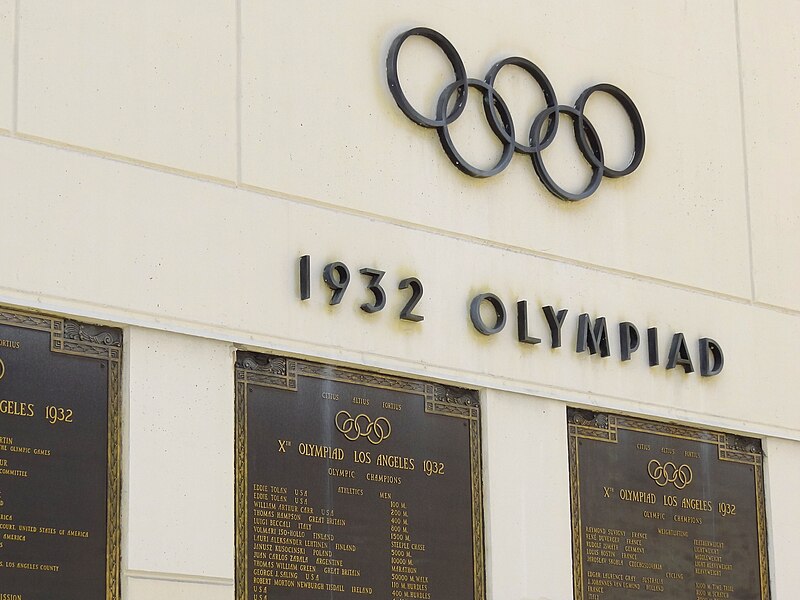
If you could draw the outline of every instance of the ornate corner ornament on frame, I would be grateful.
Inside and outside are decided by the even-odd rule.
[[[468,77],[464,63],[452,43],[439,32],[425,27],[416,27],[408,30],[396,37],[390,46],[386,62],[389,89],[401,111],[411,120],[422,127],[436,129],[446,155],[460,171],[474,178],[487,178],[502,172],[510,163],[515,153],[530,156],[537,175],[548,191],[562,200],[575,201],[586,198],[597,190],[603,177],[618,178],[632,173],[641,163],[645,148],[645,131],[642,118],[632,99],[621,89],[613,84],[602,83],[591,86],[581,93],[573,106],[559,104],[553,86],[540,68],[528,59],[520,57],[509,57],[495,63],[486,74],[483,80]],[[438,98],[435,118],[423,115],[412,106],[401,87],[398,71],[398,61],[401,48],[405,41],[414,35],[428,39],[441,49],[452,66],[455,80],[446,85]],[[467,103],[469,87],[478,91],[483,95],[483,109],[490,128],[504,147],[497,164],[488,169],[482,169],[467,162],[456,148],[448,128],[463,113]],[[634,143],[633,154],[627,166],[618,170],[605,166],[603,147],[598,133],[583,111],[590,96],[596,92],[602,92],[611,96],[620,103],[631,122]],[[515,126],[508,105],[493,86],[499,73],[507,65],[519,67],[528,73],[541,88],[547,106],[535,117],[530,128],[528,145],[518,142],[515,136]],[[581,192],[571,192],[558,185],[545,166],[541,152],[552,144],[557,135],[559,118],[563,113],[572,119],[575,138],[581,154],[591,167],[592,175],[588,184]],[[456,97],[450,109],[453,93]]]
[[[91,325],[68,319],[0,307],[0,402],[0,504],[5,522],[0,597],[46,600],[63,597],[120,600],[121,395],[122,330],[110,327]]]

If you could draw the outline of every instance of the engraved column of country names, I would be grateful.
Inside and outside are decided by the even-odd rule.
[[[637,591],[664,592],[663,564],[648,557],[649,533],[591,526],[586,526],[584,535],[588,569],[586,573],[588,600],[597,600],[610,588]],[[606,566],[615,567],[625,567],[634,572],[620,573],[609,570]],[[675,575],[667,572],[666,576]]]
[[[268,600],[268,588],[289,588],[336,593],[347,592],[371,594],[373,589],[361,585],[362,572],[349,566],[349,558],[358,552],[358,545],[348,542],[346,534],[347,519],[337,516],[335,509],[328,506],[312,506],[308,490],[268,484],[253,484],[251,509],[253,534],[252,552],[253,600]]]
[[[24,499],[13,493],[9,492],[6,483],[13,479],[16,483],[21,483],[23,487],[15,486],[15,490],[24,489],[25,482],[35,477],[37,468],[55,456],[52,449],[39,447],[0,433],[0,569],[11,569],[49,573],[58,573],[62,567],[59,563],[26,560],[26,546],[35,539],[57,538],[71,538],[77,540],[88,538],[90,532],[70,528],[68,523],[33,521],[18,518],[18,510],[24,508]]]
[[[409,531],[409,511],[406,502],[389,500],[391,560],[391,580],[392,598],[399,600],[430,600],[431,596],[428,590],[429,577],[415,565],[415,559],[427,550],[425,544],[417,542]]]

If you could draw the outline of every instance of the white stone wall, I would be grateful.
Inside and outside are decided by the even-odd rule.
[[[794,540],[800,447],[796,342],[800,337],[800,198],[795,173],[800,154],[800,122],[795,116],[800,90],[798,0],[677,2],[646,0],[469,3],[444,1],[237,2],[0,0],[0,302],[125,327],[124,599],[233,599],[233,356],[236,348],[255,348],[480,388],[483,402],[488,584],[491,600],[561,600],[572,596],[565,406],[588,406],[728,430],[764,439],[772,588],[776,600],[790,600],[799,585]],[[470,179],[456,170],[443,153],[435,133],[416,126],[397,109],[385,82],[385,56],[394,35],[417,24],[440,30],[457,47],[471,77],[481,78],[494,61],[516,54],[536,62],[550,78],[561,102],[570,105],[586,86],[608,80],[633,97],[647,125],[647,151],[641,167],[628,178],[604,181],[596,194],[576,204],[561,202],[543,188],[526,157],[516,156],[505,173],[486,180]],[[501,296],[512,318],[516,300],[529,300],[532,333],[545,341],[534,347],[517,343],[513,317],[503,332],[487,339],[469,324],[468,300],[487,290]],[[447,66],[430,46],[412,39],[400,63],[410,96],[430,108],[446,77]],[[663,369],[670,336],[684,332],[697,365],[696,339],[710,335],[725,349],[725,371],[709,379]],[[660,328],[662,367],[650,368],[643,348],[626,364],[619,360],[617,322]],[[622,163],[631,137],[614,103],[599,98],[591,104],[610,162]],[[574,353],[577,315],[608,318],[613,356],[603,359]],[[469,155],[485,161],[494,143],[478,109],[470,109],[452,130]],[[566,185],[579,186],[584,175],[564,119],[564,129],[547,162]],[[347,263],[355,279],[341,305],[328,307],[320,269],[333,259]],[[502,81],[521,131],[537,109],[528,79],[511,73]],[[386,269],[387,309],[369,316],[358,307],[369,298],[356,271],[363,266]],[[396,284],[413,275],[425,284],[421,324],[397,320],[406,296]],[[551,350],[542,305],[569,309],[562,348]],[[300,303],[297,290],[297,258],[312,255],[312,299]]]

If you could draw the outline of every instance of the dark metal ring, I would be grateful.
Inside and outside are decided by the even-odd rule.
[[[579,118],[575,123],[576,140],[583,154],[592,165],[603,169],[603,175],[610,178],[618,178],[629,174],[635,170],[642,161],[645,145],[645,133],[643,121],[637,107],[629,96],[622,90],[616,86],[606,83],[600,83],[584,90],[575,103],[575,107],[579,114]],[[584,114],[584,109],[589,97],[596,91],[605,92],[618,101],[625,111],[630,120],[634,135],[634,149],[632,158],[628,166],[621,170],[615,170],[604,165],[602,161],[589,153],[589,145],[583,124],[587,120]]]
[[[572,193],[560,187],[552,178],[545,167],[541,152],[532,153],[533,166],[539,178],[548,190],[559,198],[569,201],[576,201],[581,200],[589,196],[597,190],[602,180],[603,174],[603,149],[598,135],[590,121],[586,118],[581,119],[582,113],[575,108],[565,105],[560,105],[544,109],[535,119],[531,129],[531,136],[540,131],[545,120],[553,113],[557,115],[566,114],[572,118],[577,127],[580,118],[582,123],[581,130],[586,134],[588,151],[600,164],[595,163],[589,159],[589,155],[581,148],[581,152],[590,164],[592,171],[592,177],[588,185],[582,192]]]
[[[501,121],[502,125],[495,125],[491,119],[488,123],[503,144],[503,153],[495,166],[487,170],[477,168],[466,161],[455,148],[446,122],[437,129],[444,151],[456,167],[467,175],[478,178],[490,177],[504,170],[508,165],[513,157],[514,151],[514,128],[510,113],[503,99],[495,92],[493,96],[493,103]],[[457,81],[448,85],[440,95],[437,106],[437,119],[443,120],[451,96],[454,90],[464,88],[463,82]],[[480,90],[485,99],[487,95],[492,89],[490,85],[480,79],[466,79],[467,86]],[[501,136],[498,129],[503,130],[507,135]]]
[[[391,44],[387,58],[387,78],[390,90],[398,106],[407,117],[421,126],[436,129],[444,150],[453,164],[465,174],[478,178],[492,177],[507,167],[516,152],[530,155],[538,177],[549,191],[563,200],[574,201],[584,199],[596,191],[603,177],[618,178],[633,172],[641,163],[645,147],[644,125],[640,113],[630,97],[621,89],[611,84],[601,83],[584,90],[573,107],[558,104],[553,86],[540,68],[530,61],[520,57],[509,57],[494,64],[487,73],[484,81],[468,78],[463,62],[455,48],[443,35],[429,28],[417,27],[398,35]],[[412,107],[401,88],[398,75],[398,58],[401,46],[412,35],[422,36],[436,44],[443,52],[453,67],[455,80],[445,87],[438,99],[435,119],[428,118]],[[488,170],[480,169],[466,162],[454,146],[448,128],[465,110],[470,87],[480,90],[483,95],[483,107],[489,126],[503,145],[503,153],[495,166]],[[605,165],[602,145],[595,129],[584,113],[588,98],[596,91],[607,93],[616,99],[628,115],[634,133],[634,149],[630,162],[624,169],[616,170]],[[529,132],[529,145],[518,143],[515,137],[513,120],[507,105],[494,87],[498,73],[506,64],[523,68],[540,85],[547,107],[534,120]],[[540,153],[551,144],[557,134],[560,112],[572,117],[576,142],[581,153],[592,169],[592,176],[589,184],[581,193],[571,193],[558,186],[549,174]],[[449,104],[455,90],[457,96],[451,110]],[[546,119],[548,124],[543,135],[542,130]]]
[[[464,84],[467,80],[467,74],[463,61],[453,45],[443,35],[436,31],[425,27],[418,27],[409,30],[397,36],[390,46],[387,58],[387,79],[390,91],[401,111],[410,119],[421,126],[429,128],[437,128],[451,123],[460,116],[466,105],[466,100],[468,91]],[[441,49],[453,68],[456,83],[460,83],[458,94],[453,111],[449,114],[431,119],[418,112],[407,99],[400,84],[398,73],[398,60],[400,49],[405,40],[414,35],[423,37],[431,41]]]
[[[556,136],[558,125],[558,115],[552,115],[549,121],[546,133],[543,139],[537,140],[536,145],[531,138],[531,145],[525,145],[516,141],[513,137],[509,140],[506,133],[500,126],[493,102],[495,91],[494,84],[499,71],[506,65],[516,66],[526,71],[538,84],[543,94],[547,107],[550,108],[558,105],[555,90],[543,71],[535,64],[529,60],[521,57],[509,57],[494,64],[487,73],[485,79],[490,89],[489,93],[484,96],[484,109],[490,124],[495,123],[493,130],[497,130],[497,135],[505,140],[514,144],[515,151],[524,154],[532,154],[544,149],[552,143]]]

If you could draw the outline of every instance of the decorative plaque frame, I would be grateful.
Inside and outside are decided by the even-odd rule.
[[[476,392],[421,381],[296,359],[238,350],[235,371],[235,463],[236,511],[235,516],[236,600],[254,600],[248,591],[249,583],[248,528],[250,520],[248,486],[248,396],[253,393],[253,386],[298,392],[300,378],[308,378],[364,386],[374,389],[421,397],[424,402],[424,414],[444,416],[464,420],[468,426],[472,537],[471,541],[473,556],[472,580],[475,600],[485,600],[485,566],[483,532],[482,481],[480,407]],[[258,600],[269,600],[270,594],[265,590],[258,596]]]
[[[0,325],[48,333],[50,337],[50,351],[59,354],[90,358],[105,363],[107,371],[107,391],[106,490],[105,565],[105,600],[119,600],[121,593],[120,565],[121,555],[121,436],[122,426],[121,385],[122,329],[83,323],[76,320],[4,307],[0,307]]]
[[[691,599],[748,597],[754,600],[770,600],[766,515],[763,473],[763,456],[760,440],[721,432],[624,416],[569,408],[567,413],[571,494],[574,600],[593,600],[598,597],[608,600],[626,594],[620,587],[629,583],[654,591],[682,583],[683,577],[694,582]],[[617,538],[631,542],[632,530],[656,532],[642,534],[640,550],[628,544],[623,547],[641,553],[634,558],[614,548]],[[665,546],[680,537],[695,541],[687,549],[688,560],[677,550],[659,552],[658,544]],[[614,535],[594,535],[596,549],[590,549],[589,530],[604,531],[606,522],[618,524]],[[735,493],[745,500],[734,505],[729,497]],[[582,468],[582,461],[591,460],[591,467]],[[704,552],[711,552],[712,559],[706,562]],[[586,523],[587,511],[592,515],[592,523]],[[598,465],[611,467],[604,474]],[[609,444],[619,448],[611,452]]]

